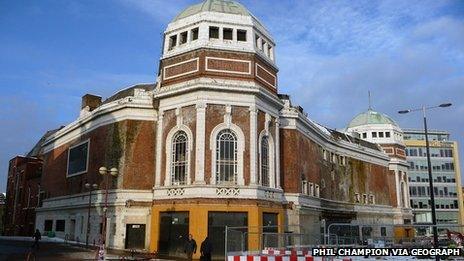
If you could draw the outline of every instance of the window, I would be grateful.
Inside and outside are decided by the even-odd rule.
[[[362,136],[364,139],[367,138],[367,133],[362,133]]]
[[[345,156],[339,156],[339,161],[338,159],[339,164],[343,166],[346,165],[346,160]]]
[[[325,150],[323,150],[323,159],[326,160],[328,159],[328,152]]]
[[[67,175],[70,176],[79,174],[87,172],[88,158],[88,153],[89,143],[90,142],[86,141],[70,148],[68,151],[68,160]]]
[[[383,138],[384,136],[384,132],[379,132],[379,138]]]
[[[223,28],[223,39],[226,40],[232,40],[233,38],[233,29],[229,28]]]
[[[369,196],[369,204],[375,204],[375,196],[371,194]]]
[[[385,132],[385,136],[386,138],[390,138],[391,137],[391,133],[389,132]]]
[[[302,180],[301,185],[301,193],[303,194],[307,194],[308,192],[308,182],[306,180]]]
[[[261,141],[261,185],[265,186],[269,186],[269,141],[267,136],[264,136]]]
[[[320,195],[320,190],[319,185],[316,184],[315,187],[315,197],[319,197]]]
[[[377,138],[377,132],[372,132],[372,136],[373,138]]]
[[[169,41],[169,50],[173,49],[176,46],[177,42],[177,35],[172,35],[174,36],[170,36]]]
[[[269,58],[273,59],[273,53],[272,46],[270,45],[268,45],[268,48],[267,53]]]
[[[237,41],[241,41],[246,42],[247,40],[247,31],[245,30],[237,30]]]
[[[386,232],[386,227],[381,227],[381,236],[384,237],[385,237],[387,233]]]
[[[53,220],[45,220],[44,223],[44,231],[52,231],[53,225]]]
[[[191,30],[191,40],[193,41],[198,39],[199,29],[200,28],[195,28]]]
[[[333,163],[337,163],[337,155],[335,153],[331,153],[331,162]]]
[[[212,39],[219,39],[219,28],[217,27],[210,26],[209,29],[209,38]]]
[[[231,183],[235,184],[237,180],[237,138],[234,132],[229,129],[226,129],[219,132],[216,140],[217,144],[216,149],[216,178],[217,184],[226,183]]]
[[[56,222],[55,231],[60,232],[64,232],[65,230],[65,220],[56,220]]]
[[[188,139],[187,134],[183,131],[178,131],[173,138],[172,144],[171,179],[172,185],[181,185],[186,184],[188,167]]]
[[[180,43],[178,44],[182,45],[180,44],[185,44],[187,41],[187,36],[188,34],[186,30],[184,33],[183,31],[180,35]]]

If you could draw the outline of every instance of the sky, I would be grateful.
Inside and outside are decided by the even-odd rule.
[[[373,108],[392,117],[404,128],[421,128],[422,120],[420,113],[399,115],[398,110],[451,102],[452,107],[430,111],[428,115],[429,128],[446,130],[461,144],[460,155],[464,154],[464,1],[428,0],[305,1],[301,0],[240,0],[268,29],[276,42],[276,59],[279,70],[279,92],[291,95],[294,105],[301,105],[312,119],[328,127],[340,129],[345,127],[354,116],[368,109],[368,91],[371,91]],[[91,93],[106,97],[123,88],[137,83],[155,82],[163,32],[169,22],[183,9],[200,0],[79,0],[57,0],[25,1],[1,0],[0,5],[0,141],[0,192],[5,192],[8,162],[13,156],[26,154],[46,131],[72,122],[78,116],[82,94]]]

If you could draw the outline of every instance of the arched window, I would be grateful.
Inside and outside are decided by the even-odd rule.
[[[263,136],[261,140],[260,166],[261,180],[261,185],[264,186],[270,186],[269,177],[269,140],[267,136]]]
[[[237,138],[234,132],[229,129],[226,129],[219,132],[216,139],[217,144],[216,147],[216,180],[217,184],[236,184],[237,180]]]
[[[179,185],[186,184],[187,179],[188,161],[188,139],[187,134],[183,131],[178,131],[174,136],[172,142],[172,147],[171,170],[171,179],[172,185]]]

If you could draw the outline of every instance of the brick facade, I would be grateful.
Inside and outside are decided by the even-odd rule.
[[[277,92],[277,70],[270,66],[261,58],[255,54],[236,52],[219,51],[210,49],[201,49],[183,54],[160,61],[160,66],[163,79],[160,86],[166,86],[202,77],[236,80],[251,81],[255,81],[262,85],[269,90],[275,93]]]
[[[39,206],[40,198],[39,200],[40,181],[42,173],[42,163],[41,159],[18,156],[10,160],[7,185],[7,190],[4,215],[4,235],[13,236],[30,236],[33,234],[35,226],[35,208]]]
[[[375,203],[383,205],[394,205],[396,202],[395,179],[386,166],[377,165],[352,158],[348,158],[346,164],[342,165],[338,163],[331,162],[330,159],[324,160],[321,150],[317,144],[296,130],[285,129],[281,131],[281,173],[282,178],[281,183],[284,191],[291,193],[301,193],[302,179],[320,186],[320,194],[321,198],[338,201],[355,203],[355,193],[364,194],[373,194],[375,197]]]
[[[84,187],[85,182],[99,184],[99,188],[105,188],[105,183],[103,177],[97,172],[101,166],[116,167],[120,170],[118,178],[112,178],[108,188],[137,189],[152,189],[154,177],[153,171],[155,163],[154,148],[155,127],[153,123],[154,122],[127,120],[102,126],[84,134],[71,142],[60,146],[44,154],[44,172],[42,180],[42,186],[48,198],[86,192],[87,191]],[[80,175],[67,177],[68,148],[85,140],[89,140],[89,154],[88,171]]]

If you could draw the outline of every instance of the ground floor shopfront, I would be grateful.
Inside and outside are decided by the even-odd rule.
[[[277,227],[284,225],[284,207],[280,204],[251,200],[208,200],[192,200],[158,201],[154,202],[151,214],[151,236],[150,250],[159,252],[161,255],[174,256],[185,256],[183,249],[188,234],[192,234],[198,245],[198,250],[194,258],[199,258],[199,248],[203,240],[208,236],[213,245],[213,257],[223,257],[225,249],[225,227],[243,227],[242,230],[246,230],[246,233],[240,233],[241,236],[246,235],[246,240],[234,240],[234,244],[245,243],[245,248],[252,249],[258,249],[260,244],[260,234],[263,226],[275,227],[277,233]]]

